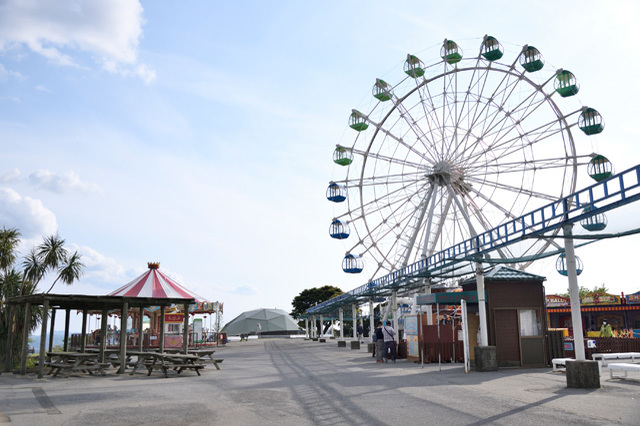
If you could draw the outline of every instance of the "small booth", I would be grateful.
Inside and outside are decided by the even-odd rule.
[[[547,327],[545,308],[544,282],[546,278],[502,265],[498,265],[484,274],[489,345],[496,347],[498,367],[544,367],[548,365],[548,359],[545,342],[545,331]],[[478,304],[468,304],[468,317],[470,345],[474,346],[474,336],[479,342]],[[476,279],[472,278],[462,282],[463,292],[476,291]]]

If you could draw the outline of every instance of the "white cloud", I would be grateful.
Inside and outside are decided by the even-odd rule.
[[[46,87],[41,85],[36,85],[34,89],[38,91],[41,91],[50,94],[52,94],[52,91],[47,88]]]
[[[38,239],[45,235],[55,234],[57,231],[57,221],[55,215],[43,205],[43,203],[39,200],[24,196],[24,197],[12,190],[7,188],[0,188],[0,226],[8,228],[17,228],[21,233],[24,240]]]
[[[36,188],[50,191],[58,194],[67,193],[97,193],[101,191],[100,187],[95,184],[83,182],[77,174],[73,172],[67,172],[59,174],[46,170],[40,170],[29,175],[29,183]]]
[[[1,65],[0,63],[0,82],[5,82],[9,80],[9,78],[14,78],[21,79],[25,78],[19,72],[7,70],[2,63]]]
[[[0,183],[8,183],[15,182],[21,175],[21,173],[19,169],[15,168],[1,175],[0,176]]]
[[[80,66],[72,55],[77,50],[89,53],[108,71],[125,75],[136,75],[148,82],[155,77],[155,73],[137,62],[138,48],[144,21],[142,15],[143,9],[138,0],[35,0],[26,2],[21,0],[5,0],[0,15],[0,50],[5,50],[17,46],[22,45],[60,65],[67,66]]]

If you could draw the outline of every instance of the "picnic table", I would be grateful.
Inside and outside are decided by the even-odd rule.
[[[204,364],[197,363],[200,357],[197,355],[173,353],[145,352],[134,352],[128,352],[128,355],[137,356],[134,369],[130,374],[134,374],[137,369],[142,366],[147,369],[149,377],[154,370],[160,370],[168,378],[168,370],[176,370],[178,374],[187,369],[193,369],[200,376],[200,369],[205,368]]]
[[[54,378],[63,370],[70,373],[75,372],[85,372],[93,375],[93,371],[97,371],[104,375],[105,375],[104,368],[109,365],[98,361],[99,354],[95,353],[79,352],[45,352],[49,360],[45,363],[45,367],[50,367],[50,370],[48,374],[53,374]]]
[[[187,353],[192,355],[196,355],[200,358],[204,358],[208,357],[211,361],[217,370],[221,370],[219,364],[223,362],[223,359],[215,359],[212,354],[216,353],[214,349],[206,349],[200,348],[198,349],[187,349]],[[165,349],[165,352],[170,353],[181,353],[183,350],[173,349]]]

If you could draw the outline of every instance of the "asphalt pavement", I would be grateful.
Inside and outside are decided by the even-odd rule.
[[[105,377],[80,373],[65,377],[46,376],[39,380],[33,372],[24,376],[8,373],[0,374],[0,422],[22,425],[204,425],[208,424],[241,425],[476,425],[487,424],[510,425],[583,425],[640,424],[640,373],[629,373],[629,380],[611,379],[606,371],[601,377],[601,389],[567,389],[565,375],[550,369],[501,369],[495,372],[465,372],[462,364],[428,364],[424,366],[404,360],[379,365],[363,345],[361,349],[339,348],[335,339],[323,343],[300,339],[264,338],[245,342],[232,342],[216,351],[215,357],[224,359],[219,371],[209,364],[198,377],[195,372],[171,373],[167,379],[158,371],[149,376],[144,372],[117,374],[112,368]]]

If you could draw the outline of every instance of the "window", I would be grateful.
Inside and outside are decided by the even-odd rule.
[[[541,320],[540,315],[540,310],[519,310],[520,330],[520,337],[535,336],[541,336],[542,334]]]

